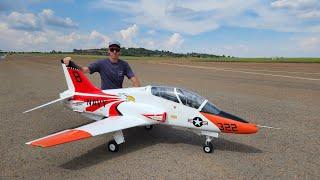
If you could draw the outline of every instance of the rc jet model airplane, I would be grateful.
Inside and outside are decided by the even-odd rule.
[[[219,133],[249,134],[256,133],[259,126],[248,122],[241,118],[218,109],[213,103],[195,93],[181,88],[162,86],[151,86],[106,90],[102,90],[93,85],[81,71],[74,67],[66,66],[61,60],[63,70],[67,83],[68,89],[60,94],[60,98],[45,104],[26,111],[24,113],[38,109],[56,102],[63,101],[68,108],[85,116],[95,121],[94,122],[74,129],[69,129],[38,139],[25,143],[34,146],[45,147],[49,147],[69,142],[96,136],[107,133],[113,133],[113,140],[109,141],[108,146],[108,150],[112,152],[117,152],[120,144],[125,142],[122,130],[133,127],[140,126],[151,129],[153,125],[160,124],[181,127],[189,129],[206,138],[203,147],[204,152],[209,153],[213,152],[214,148],[211,142],[213,138],[218,138]]]

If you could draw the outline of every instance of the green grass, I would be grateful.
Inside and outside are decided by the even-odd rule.
[[[320,58],[307,58],[303,57],[299,58],[288,58],[284,57],[278,58],[230,58],[226,57],[212,58],[208,58],[186,57],[143,57],[125,56],[121,56],[121,59],[128,60],[155,61],[185,61],[206,62],[232,62],[265,63],[320,63]],[[36,54],[27,53],[23,54],[15,54],[13,55],[20,56],[47,56],[61,58],[68,56],[70,56],[74,59],[79,58],[91,60],[101,59],[106,58],[106,56],[92,55],[87,55],[65,54],[56,54],[40,53]]]

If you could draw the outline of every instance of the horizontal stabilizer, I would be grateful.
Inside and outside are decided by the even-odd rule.
[[[24,112],[22,113],[27,113],[34,110],[44,107],[49,105],[63,100],[69,98],[73,96],[74,95],[71,95],[69,96],[57,99],[42,105],[36,107],[31,109]]]

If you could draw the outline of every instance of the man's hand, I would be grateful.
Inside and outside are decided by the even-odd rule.
[[[68,66],[70,61],[71,61],[72,58],[70,57],[66,57],[62,59],[64,60],[63,61],[66,66]]]
[[[80,66],[75,63],[76,62],[70,61],[73,59],[70,57],[66,57],[62,59],[64,60],[63,61],[66,66],[70,66],[69,65],[78,69],[85,73],[89,73],[90,72],[89,68],[85,66],[83,67]]]

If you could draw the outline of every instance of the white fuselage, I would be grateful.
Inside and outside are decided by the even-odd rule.
[[[211,122],[199,112],[207,101],[206,99],[197,109],[184,105],[183,105],[177,94],[178,102],[171,101],[154,95],[151,92],[151,86],[144,86],[146,87],[117,89],[109,90],[105,90],[102,92],[113,96],[105,96],[104,100],[102,96],[97,96],[94,94],[84,94],[78,99],[71,99],[67,101],[67,106],[74,111],[78,112],[87,117],[94,120],[100,120],[112,116],[112,109],[116,108],[113,106],[118,103],[116,110],[122,114],[119,115],[125,115],[127,116],[132,115],[144,118],[154,124],[160,124],[190,128],[202,131],[220,132],[219,128],[215,124]],[[199,117],[205,122],[200,127],[193,124],[192,121],[195,117]],[[109,103],[108,97],[115,100],[113,102]],[[90,109],[90,107],[98,106],[94,110]]]

